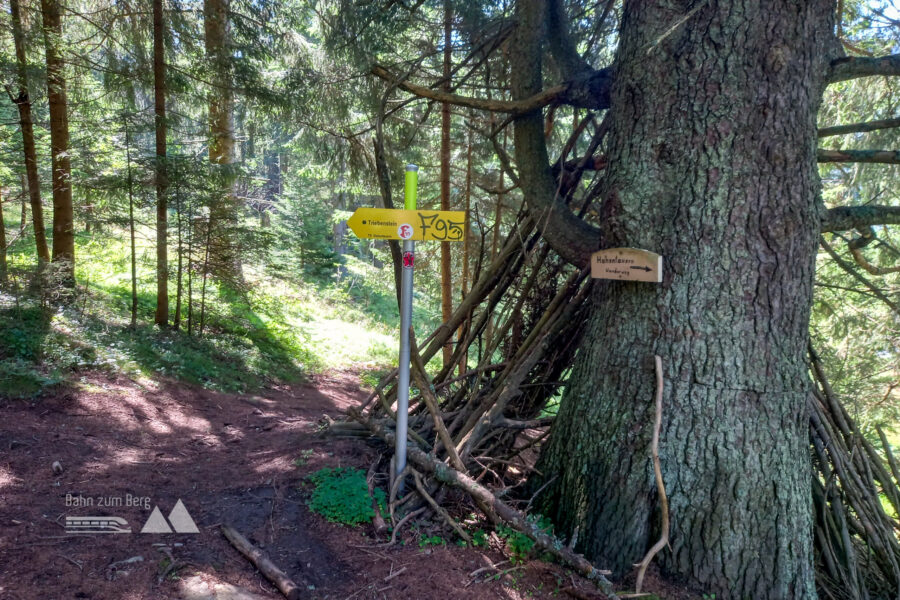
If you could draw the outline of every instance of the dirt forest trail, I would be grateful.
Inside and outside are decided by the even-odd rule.
[[[228,522],[262,548],[312,598],[551,598],[576,581],[558,567],[534,561],[488,583],[472,583],[471,573],[507,558],[496,548],[466,549],[451,544],[423,550],[413,541],[404,546],[378,548],[370,527],[349,528],[327,522],[307,509],[303,477],[323,467],[350,466],[366,468],[380,450],[361,439],[339,439],[317,435],[323,415],[334,417],[365,395],[354,372],[340,371],[320,375],[307,383],[268,389],[257,395],[224,394],[169,381],[135,381],[89,373],[79,385],[33,402],[0,402],[0,600],[117,599],[210,599],[227,597],[227,585],[237,586],[262,598],[283,597],[221,536],[220,525]],[[167,517],[180,499],[199,529],[199,533],[140,533],[155,506]],[[125,520],[132,533],[74,535],[66,531],[67,516],[114,516]],[[187,563],[175,576],[158,581],[169,562],[169,554],[178,563]],[[219,586],[219,595],[189,589],[190,585]]]

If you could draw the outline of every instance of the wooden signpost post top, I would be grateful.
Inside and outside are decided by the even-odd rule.
[[[591,274],[593,278],[607,279],[627,281],[638,281],[660,283],[662,279],[662,256],[649,251],[633,248],[612,248],[593,253],[591,259]]]

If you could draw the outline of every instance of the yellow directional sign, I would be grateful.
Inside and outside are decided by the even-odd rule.
[[[465,211],[408,210],[371,208],[362,207],[357,209],[346,223],[359,238],[366,238],[429,241],[463,241],[465,237]]]

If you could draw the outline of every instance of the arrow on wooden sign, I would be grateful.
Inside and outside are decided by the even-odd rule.
[[[347,221],[348,226],[358,237],[365,238],[428,241],[463,241],[465,237],[465,211],[437,211],[370,208],[363,207],[357,209]]]
[[[650,251],[632,248],[613,248],[593,253],[591,260],[591,274],[593,278],[634,281],[654,282],[658,283],[662,281],[662,257]]]

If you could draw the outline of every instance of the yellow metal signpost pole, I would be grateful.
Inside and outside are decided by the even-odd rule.
[[[400,343],[398,385],[398,399],[395,444],[395,476],[399,476],[406,467],[407,455],[408,411],[410,371],[410,334],[412,306],[413,271],[415,259],[415,242],[407,235],[402,244],[402,260],[400,306]],[[410,211],[416,210],[417,196],[418,167],[410,163],[406,166],[405,179],[405,192],[404,209]],[[398,490],[402,492],[402,481]]]

